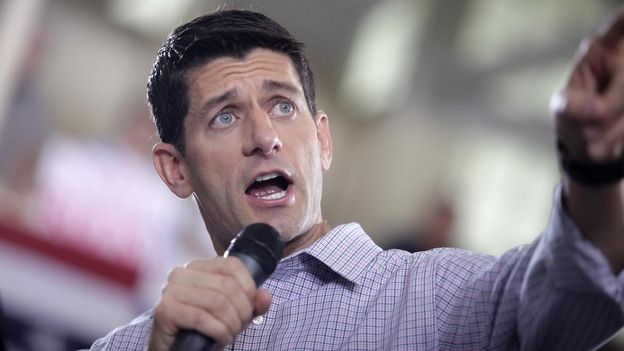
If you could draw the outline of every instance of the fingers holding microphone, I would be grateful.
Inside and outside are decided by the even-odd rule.
[[[271,302],[271,294],[266,290],[257,288],[272,274],[283,254],[284,243],[278,232],[269,225],[262,223],[255,223],[243,229],[234,239],[223,257],[207,260],[196,260],[172,271],[162,292],[161,298],[155,310],[153,326],[149,349],[153,351],[203,351],[212,350],[213,346],[231,344],[236,336],[248,325],[253,317],[268,312]]]
[[[154,330],[152,334],[150,350],[168,350],[180,330],[196,330],[205,335],[209,335],[220,344],[225,345],[233,342],[234,338],[251,320],[255,314],[267,313],[271,300],[269,292],[256,290],[254,281],[240,260],[233,257],[223,258],[219,257],[211,260],[196,260],[189,263],[184,267],[178,267],[171,272],[163,289],[161,298],[155,310]]]

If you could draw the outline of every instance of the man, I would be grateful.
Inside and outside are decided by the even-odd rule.
[[[355,222],[331,228],[321,214],[322,173],[331,166],[332,145],[326,113],[316,109],[313,78],[301,44],[275,22],[256,12],[231,10],[205,15],[177,28],[160,50],[148,84],[148,98],[162,142],[152,149],[155,168],[165,183],[178,197],[195,197],[217,253],[223,254],[233,236],[250,223],[265,222],[277,228],[286,242],[284,257],[273,274],[258,290],[242,263],[235,257],[196,260],[171,272],[156,308],[94,343],[92,350],[168,350],[181,330],[196,330],[232,350],[489,350],[586,350],[600,345],[624,324],[624,285],[619,273],[624,266],[624,213],[621,189],[624,129],[624,55],[619,48],[624,32],[624,12],[620,12],[581,51],[567,86],[553,101],[564,174],[562,184],[557,189],[552,221],[541,237],[530,245],[517,248],[497,259],[456,249],[439,249],[411,254],[400,250],[382,251]]]

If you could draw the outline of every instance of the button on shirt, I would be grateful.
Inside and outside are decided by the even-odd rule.
[[[225,350],[585,350],[597,346],[620,328],[624,322],[623,276],[612,274],[610,266],[602,254],[579,233],[560,205],[561,194],[559,188],[550,224],[544,233],[532,244],[516,248],[498,258],[457,249],[442,249],[413,253],[397,250],[384,251],[376,245],[357,223],[339,225],[310,247],[283,259],[273,274],[262,286],[272,292],[273,302],[269,311],[252,322]],[[128,325],[115,330],[92,345],[92,350],[142,350],[148,342],[154,311],[148,311]]]

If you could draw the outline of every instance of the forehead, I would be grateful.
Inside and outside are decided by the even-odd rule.
[[[201,94],[202,96],[218,94],[236,87],[245,82],[260,83],[266,80],[271,80],[287,82],[301,89],[301,85],[298,74],[290,58],[285,54],[265,49],[255,49],[243,58],[225,57],[220,57],[189,71],[186,78],[191,97],[196,94]]]

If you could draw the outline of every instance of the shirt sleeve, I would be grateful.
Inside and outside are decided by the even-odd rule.
[[[624,273],[614,274],[608,261],[599,249],[583,236],[564,209],[562,187],[558,186],[556,191],[554,207],[550,222],[544,233],[535,244],[535,251],[528,262],[527,271],[519,290],[518,331],[522,349],[532,350],[545,349],[556,350],[592,349],[598,346],[619,330],[624,323]]]
[[[147,349],[152,326],[153,314],[153,310],[149,310],[137,317],[130,323],[124,326],[115,329],[106,336],[95,341],[89,351],[115,351],[119,350],[134,351],[142,351]]]
[[[438,251],[436,257],[443,257],[436,267],[436,290],[438,305],[436,322],[440,331],[440,349],[456,350],[592,350],[605,342],[624,325],[623,274],[614,274],[604,255],[581,234],[562,206],[562,193],[560,185],[556,190],[551,219],[545,231],[531,244],[514,248],[495,260],[488,261],[475,254],[467,254],[456,251]]]
[[[569,216],[563,205],[562,187],[558,186],[556,193],[556,199],[550,224],[543,236],[539,250],[544,259],[546,267],[549,271],[560,273],[553,276],[553,284],[558,288],[580,293],[586,293],[590,294],[597,293],[608,295],[622,307],[624,307],[623,292],[624,284],[624,273],[615,274],[606,258],[598,248],[585,238]]]

